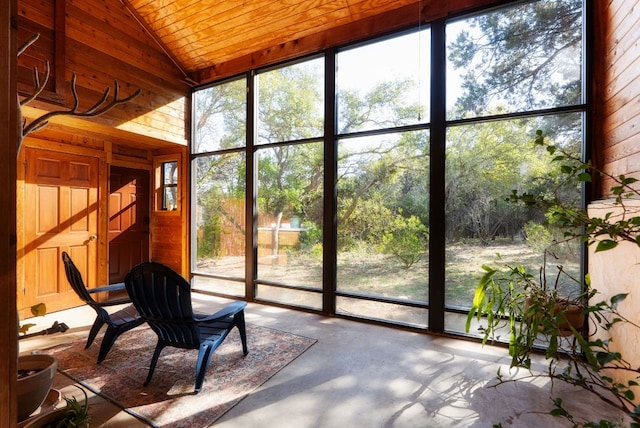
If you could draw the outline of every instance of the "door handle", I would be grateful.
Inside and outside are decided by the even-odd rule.
[[[97,235],[90,235],[89,238],[90,241],[94,241],[97,240]]]

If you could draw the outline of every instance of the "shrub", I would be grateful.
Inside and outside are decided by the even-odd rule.
[[[399,259],[405,268],[410,268],[426,251],[428,240],[428,228],[420,222],[419,217],[413,216],[406,218],[401,215],[396,215],[389,224],[387,233],[384,235],[382,245],[382,252],[393,255]]]

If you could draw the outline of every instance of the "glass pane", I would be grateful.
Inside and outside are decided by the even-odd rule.
[[[197,157],[193,163],[193,169],[195,188],[195,209],[194,216],[196,232],[196,245],[195,258],[192,262],[196,272],[217,274],[229,277],[245,278],[245,238],[246,234],[245,211],[245,175],[246,165],[244,153],[232,153],[230,154]]]
[[[266,148],[258,150],[258,183],[257,187],[258,211],[258,279],[268,281],[318,288],[322,288],[323,226],[323,187],[324,161],[322,143],[303,144]]]
[[[429,136],[426,130],[358,138],[339,141],[338,180],[338,219],[337,290],[342,291],[426,302],[428,298],[429,183]]]
[[[419,31],[343,51],[337,54],[337,72],[336,81],[337,91],[338,129],[340,134],[429,122],[430,67],[430,29]]]
[[[311,309],[321,310],[322,308],[323,297],[321,292],[317,292],[269,286],[264,284],[258,284],[256,295],[258,300],[278,303]]]
[[[582,0],[547,0],[517,4],[451,23],[446,27],[447,47],[447,119],[464,118],[580,104],[583,100],[582,89]]]
[[[385,303],[365,300],[354,298],[338,296],[336,300],[336,311],[340,314],[380,321],[392,322],[409,326],[422,328],[426,328],[428,323],[428,309],[404,306],[393,303]]]
[[[244,297],[245,295],[245,283],[243,282],[229,280],[198,275],[194,275],[191,281],[192,289],[194,290],[231,296]]]
[[[576,242],[555,244],[554,240],[563,241],[562,229],[545,224],[546,212],[507,201],[512,190],[534,194],[553,192],[566,202],[580,204],[581,188],[574,183],[564,183],[557,165],[544,147],[536,146],[533,141],[537,129],[543,130],[550,140],[580,156],[582,141],[582,115],[577,113],[563,115],[458,126],[448,129],[446,159],[446,277],[445,302],[448,307],[469,308],[484,264],[497,268],[522,264],[530,273],[538,277],[540,267],[546,264],[547,279],[554,281],[558,265],[575,278],[580,278],[580,245]],[[576,295],[580,289],[580,284],[562,275],[558,291],[563,295]]]
[[[163,191],[163,195],[162,210],[177,210],[177,187],[173,186],[171,187],[164,187]]]
[[[177,173],[178,165],[177,160],[173,162],[167,162],[163,163],[163,184],[167,185],[168,184],[177,184],[177,178],[178,174]]]
[[[246,90],[247,86],[245,78],[230,82],[224,83],[194,92],[193,99],[193,116],[194,129],[192,153],[201,153],[224,149],[242,147],[246,146]]]
[[[262,73],[257,76],[258,107],[257,128],[257,144],[263,144],[299,140],[323,136],[324,124],[324,58],[319,58]]]

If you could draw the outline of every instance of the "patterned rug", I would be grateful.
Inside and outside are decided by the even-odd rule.
[[[211,425],[226,412],[314,344],[316,340],[280,331],[247,324],[247,339],[249,354],[244,358],[238,331],[234,329],[214,354],[209,365],[202,390],[197,394],[193,393],[195,378],[196,350],[183,350],[167,347],[161,354],[152,379],[148,386],[143,386],[157,338],[147,326],[141,326],[120,336],[104,361],[96,365],[97,354],[102,337],[98,337],[89,350],[84,349],[86,339],[53,347],[45,351],[58,357],[59,371],[115,404],[134,416],[153,426],[160,427],[205,427]]]

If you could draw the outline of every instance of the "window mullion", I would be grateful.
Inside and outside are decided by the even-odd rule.
[[[431,91],[430,108],[431,112],[430,151],[430,201],[429,208],[430,212],[429,267],[429,317],[428,330],[440,333],[444,331],[445,273],[445,203],[444,186],[445,182],[446,114],[446,57],[445,20],[441,19],[431,23]]]
[[[325,111],[324,144],[324,198],[323,229],[323,312],[330,315],[334,314],[336,306],[335,294],[336,288],[337,254],[337,156],[336,125],[337,121],[336,100],[336,49],[328,49],[325,54]]]

